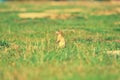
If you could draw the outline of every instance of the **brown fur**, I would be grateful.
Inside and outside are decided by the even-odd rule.
[[[58,48],[64,48],[65,46],[65,39],[64,39],[62,31],[57,31],[56,33],[57,37],[57,41],[56,41],[58,44]]]

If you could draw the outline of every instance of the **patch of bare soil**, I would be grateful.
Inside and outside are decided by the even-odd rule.
[[[54,15],[50,15],[49,18],[52,19],[67,19],[73,16],[70,14],[56,14]]]
[[[116,14],[120,14],[120,8],[114,8],[116,9],[108,10],[104,10],[93,12],[92,15],[109,15]]]
[[[46,10],[45,13],[58,13],[63,12],[67,13],[78,12],[83,12],[83,10],[79,8],[75,8],[71,9],[58,9],[50,10]]]
[[[21,18],[33,18],[31,19],[38,18],[44,18],[57,19],[66,19],[72,16],[71,14],[64,14],[50,13],[21,13],[17,15]]]
[[[21,18],[43,18],[49,16],[51,14],[43,13],[21,13],[17,15]]]
[[[17,15],[21,18],[33,18],[31,19],[38,18],[44,18],[57,19],[67,19],[73,17],[73,15],[69,13],[76,12],[81,12],[82,10],[78,8],[74,8],[76,9],[61,9],[47,10],[46,11],[39,13],[33,13],[35,12],[31,13],[20,13]],[[62,12],[64,13],[61,13]]]
[[[81,5],[82,6],[92,7],[92,6],[99,6],[99,4],[101,4],[101,3],[98,2],[90,2],[90,1],[59,1],[59,2],[54,1],[49,4],[54,6],[67,6],[67,5],[78,5],[78,6]],[[104,4],[102,3],[102,4]]]

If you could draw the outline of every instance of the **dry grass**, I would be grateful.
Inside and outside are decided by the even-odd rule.
[[[111,51],[107,51],[107,54],[110,55],[120,55],[120,50],[115,50]]]
[[[0,79],[5,80],[62,80],[80,80],[78,79],[87,80],[119,80],[120,68],[119,62],[120,58],[119,54],[120,50],[119,42],[120,44],[119,27],[119,3],[111,2],[83,2],[40,2],[25,2],[23,3],[12,3],[0,4],[1,9],[0,16],[1,20],[0,21],[0,49]],[[61,49],[58,49],[57,50],[55,40],[56,39],[55,32],[62,29],[66,42],[66,47]],[[118,54],[114,58],[114,54]],[[10,13],[6,12],[9,11]],[[100,15],[102,16],[95,16]]]

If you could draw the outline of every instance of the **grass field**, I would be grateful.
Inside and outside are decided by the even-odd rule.
[[[108,51],[116,51],[120,50],[120,15],[119,17],[120,11],[120,2],[39,2],[27,3],[9,2],[7,3],[0,3],[0,80],[120,80],[120,55],[113,54],[107,54]],[[56,36],[55,31],[61,30],[64,34],[66,42],[66,47],[61,49],[57,49]]]

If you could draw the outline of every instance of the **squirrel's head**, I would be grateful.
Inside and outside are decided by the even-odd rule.
[[[56,31],[56,34],[59,35],[63,35],[63,32],[59,30],[60,31]]]

